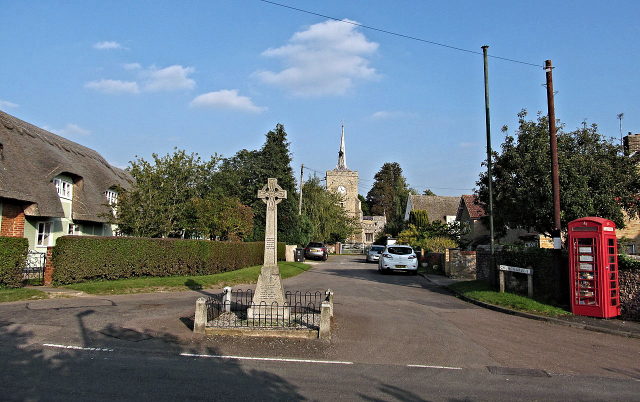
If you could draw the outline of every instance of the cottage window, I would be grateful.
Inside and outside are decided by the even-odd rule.
[[[70,222],[68,230],[68,235],[80,235],[80,225],[76,224],[71,224]]]
[[[365,237],[366,237],[365,241],[368,242],[373,242],[373,233],[365,233]]]
[[[54,184],[57,192],[60,197],[64,199],[67,199],[71,200],[72,198],[72,191],[73,185],[71,182],[57,178],[54,179]]]
[[[46,247],[51,246],[52,240],[52,230],[53,222],[38,222],[38,229],[36,241],[36,245],[42,247]]]
[[[104,192],[107,199],[107,202],[110,206],[115,208],[117,205],[118,193],[112,190],[108,190]]]

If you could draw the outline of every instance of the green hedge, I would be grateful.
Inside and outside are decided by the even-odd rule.
[[[533,285],[535,293],[540,297],[549,299],[553,298],[555,290],[556,280],[554,267],[553,252],[555,250],[550,249],[530,247],[528,248],[512,247],[508,247],[498,254],[496,264],[508,265],[525,268],[532,267],[534,271],[533,278]],[[563,266],[568,270],[568,254],[564,250],[561,257]]]
[[[264,242],[247,243],[239,242],[219,242],[200,240],[159,239],[124,237],[68,236],[57,239],[52,255],[53,268],[52,283],[59,285],[82,282],[87,280],[98,279],[112,280],[125,278],[149,276],[208,275],[262,264],[264,257]],[[278,243],[278,259],[285,259],[285,243]]]
[[[640,270],[640,261],[634,259],[628,256],[623,254],[619,254],[618,257],[618,268],[622,270]]]
[[[22,286],[22,269],[28,253],[28,240],[25,238],[9,237],[0,237],[0,286],[16,288]]]

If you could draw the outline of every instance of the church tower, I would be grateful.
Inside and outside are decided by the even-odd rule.
[[[346,160],[344,124],[342,126],[342,133],[340,145],[340,149],[338,155],[338,163],[334,169],[326,172],[326,186],[327,190],[336,191],[344,197],[342,205],[349,215],[356,218],[361,222],[362,218],[361,202],[358,198],[358,172],[350,170],[347,166]]]

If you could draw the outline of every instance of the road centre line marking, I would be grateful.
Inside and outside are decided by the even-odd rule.
[[[462,368],[458,367],[439,366],[425,365],[407,365],[407,367],[427,368],[439,369],[452,370],[462,370]]]
[[[311,363],[326,364],[333,364],[352,365],[354,362],[340,361],[309,360],[303,359],[297,359],[275,358],[232,356],[214,355],[196,354],[184,353],[180,353],[180,356],[191,357],[215,358],[219,359],[242,360],[268,361],[285,362]]]
[[[70,345],[66,345],[50,344],[46,343],[42,345],[44,346],[65,349],[77,350],[92,351],[112,352],[115,350],[113,349],[101,348],[83,347]]]

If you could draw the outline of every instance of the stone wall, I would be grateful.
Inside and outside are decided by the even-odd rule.
[[[462,251],[459,249],[447,249],[447,253],[445,255],[445,275],[452,278],[461,279],[467,279],[471,280],[476,279],[476,252],[472,251]]]
[[[620,269],[618,273],[619,275],[619,288],[620,294],[621,316],[626,319],[637,321],[640,321],[640,269]]]

